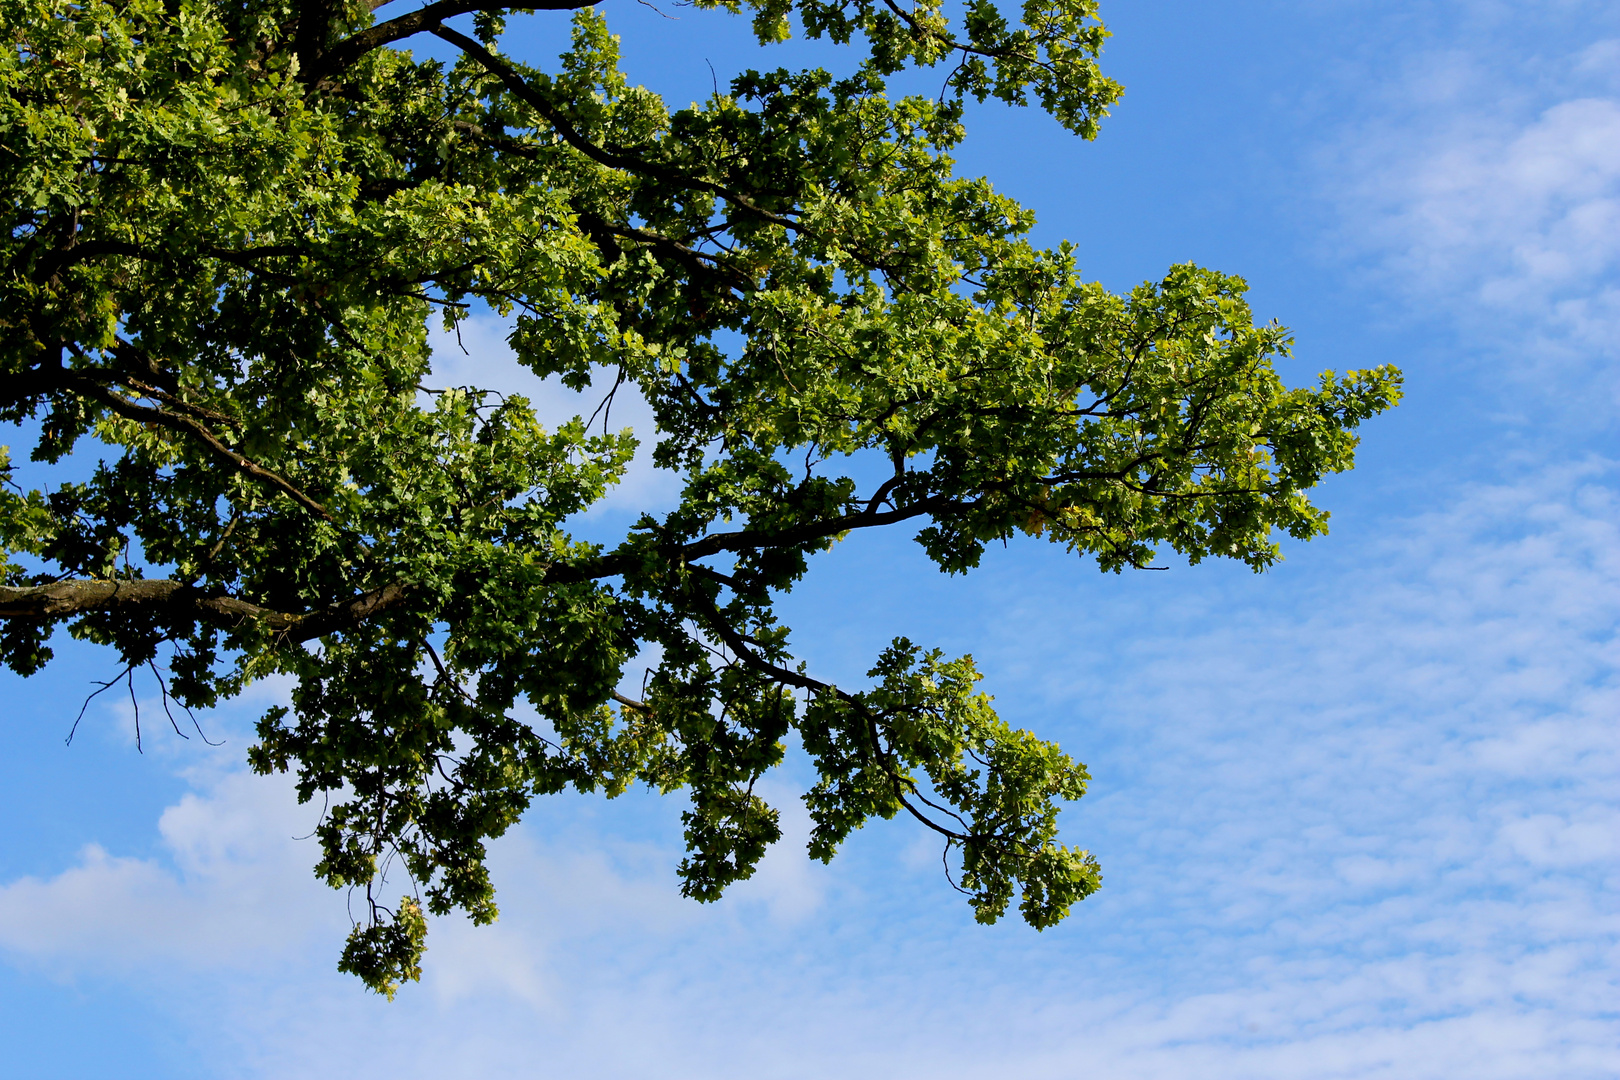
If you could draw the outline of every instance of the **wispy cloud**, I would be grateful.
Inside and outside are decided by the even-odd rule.
[[[308,834],[317,810],[295,804],[291,783],[271,782],[234,770],[198,782],[198,789],[165,810],[156,825],[167,858],[130,858],[109,853],[98,844],[86,847],[76,865],[48,879],[25,877],[0,886],[0,948],[48,972],[144,978],[153,971],[215,972],[271,966],[318,935],[339,941],[345,924],[340,905],[312,903],[321,890],[311,876],[312,846],[291,841],[295,832]]]
[[[1475,352],[1515,354],[1519,364],[1509,377],[1526,383],[1546,378],[1549,369],[1576,369],[1581,382],[1615,358],[1620,327],[1620,40],[1528,42],[1523,37],[1538,15],[1555,22],[1552,11],[1493,11],[1511,5],[1453,5],[1458,24],[1474,18],[1468,46],[1449,42],[1401,53],[1397,71],[1360,70],[1364,99],[1361,119],[1337,129],[1322,151],[1318,173],[1342,224],[1335,234],[1337,248],[1367,261],[1379,290],[1401,298],[1410,312],[1437,314],[1457,327]],[[1612,376],[1603,379],[1603,396],[1611,399],[1620,386]]]
[[[6,946],[61,970],[219,984],[206,1000],[231,1012],[230,1035],[209,1044],[253,1075],[281,1077],[339,1061],[359,1075],[460,1076],[544,1060],[546,1074],[709,1076],[814,1076],[871,1069],[904,1076],[1072,1075],[1080,1064],[1111,1077],[1600,1077],[1620,1068],[1612,1012],[1620,923],[1614,916],[1617,746],[1620,529],[1611,467],[1595,462],[1459,492],[1427,513],[1383,523],[1383,538],[1348,538],[1331,561],[1264,588],[1238,575],[1145,588],[1037,564],[1037,577],[993,571],[974,595],[982,662],[1010,715],[1078,718],[1042,725],[1091,762],[1098,783],[1069,830],[1101,853],[1109,880],[1066,927],[1043,936],[971,926],[933,872],[908,860],[905,827],[868,829],[843,865],[808,866],[793,843],[720,909],[701,909],[674,896],[675,808],[652,799],[546,805],[495,853],[507,914],[493,929],[446,921],[435,930],[426,983],[385,1008],[329,975],[340,898],[308,885],[309,845],[292,843],[285,785],[228,773],[208,780],[163,816],[167,862],[90,853],[69,872],[0,889]],[[855,582],[881,608],[904,584]],[[287,979],[210,976],[242,969],[246,957]],[[306,941],[277,969],[271,942]],[[1087,617],[1051,601],[1073,589]]]
[[[1333,571],[1285,575],[1286,609],[1263,602],[1261,585],[1233,580],[1199,604],[1136,596],[1092,606],[1098,626],[1151,625],[1155,631],[1121,644],[1069,630],[1060,661],[1055,627],[1034,608],[1009,612],[1001,628],[1006,656],[1054,701],[1085,699],[1106,752],[1094,771],[1136,773],[1085,814],[1121,893],[1117,934],[1194,946],[1165,960],[1165,974],[1211,1008],[1258,1011],[1286,1045],[1244,1048],[1207,1075],[1540,1075],[1528,1058],[1473,1061],[1456,1050],[1422,1061],[1440,1029],[1475,1039],[1488,1015],[1521,1032],[1563,1032],[1535,1053],[1591,1055],[1590,1032],[1612,1029],[1620,919],[1614,916],[1620,811],[1611,786],[1620,769],[1620,664],[1620,515],[1610,466],[1593,463],[1470,488],[1441,508],[1402,522],[1381,522],[1384,537],[1339,536]],[[1177,1044],[1219,1037],[1191,1019]],[[1382,1069],[1368,1053],[1406,1047]]]

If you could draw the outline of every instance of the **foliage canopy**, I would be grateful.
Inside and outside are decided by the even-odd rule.
[[[1186,264],[1121,297],[1080,279],[1070,245],[1042,251],[1025,240],[1033,215],[982,181],[952,174],[966,97],[1036,104],[1086,139],[1120,90],[1095,64],[1105,34],[1091,0],[1027,0],[1015,26],[988,0],[969,0],[952,18],[933,0],[696,0],[695,6],[749,14],[762,44],[799,31],[850,46],[855,72],[749,71],[702,105],[676,111],[624,78],[603,16],[573,0],[573,45],[549,71],[499,49],[507,15],[562,18],[454,0],[379,19],[362,0],[0,0],[0,178],[10,219],[0,280],[0,419],[36,436],[32,459],[58,482],[26,489],[2,455],[0,659],[24,676],[46,664],[55,627],[115,649],[127,671],[163,661],[177,701],[207,707],[274,672],[295,679],[291,708],[268,712],[249,756],[255,770],[295,772],[300,799],[327,798],[318,875],[371,901],[340,962],[381,992],[419,974],[427,911],[496,917],[484,850],[542,793],[652,788],[688,793],[682,891],[704,901],[749,874],[778,834],[777,813],[752,790],[795,731],[820,778],[806,795],[820,860],[866,820],[909,814],[944,836],[978,919],[993,922],[1014,900],[1030,925],[1048,927],[1099,885],[1096,861],[1056,840],[1058,805],[1084,793],[1084,767],[994,713],[971,664],[895,640],[858,691],[821,682],[792,659],[772,598],[805,576],[809,559],[855,531],[907,523],[943,571],[969,571],[987,543],[1033,533],[1116,570],[1146,564],[1160,548],[1269,566],[1279,532],[1305,540],[1325,530],[1306,490],[1351,465],[1357,424],[1397,400],[1399,373],[1378,367],[1290,390],[1273,371],[1287,333],[1252,321],[1241,280]],[[639,391],[657,417],[653,460],[683,483],[675,510],[641,516],[615,546],[580,541],[571,524],[623,475],[637,441],[578,419],[549,431],[522,397],[429,386],[429,320],[455,324],[475,304],[510,317],[519,362],[578,390],[600,372]],[[941,63],[951,72],[938,100],[886,97],[886,76]],[[375,891],[390,859],[410,872],[413,893],[390,910]],[[415,59],[396,44],[429,33],[457,49],[454,63]],[[637,656],[656,658],[639,699],[617,689]]]

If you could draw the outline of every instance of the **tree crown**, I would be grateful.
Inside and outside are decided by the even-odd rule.
[[[1280,533],[1306,540],[1326,530],[1306,491],[1352,463],[1358,424],[1398,399],[1399,373],[1383,366],[1288,389],[1273,370],[1288,333],[1253,321],[1242,280],[1186,264],[1121,296],[1080,279],[1073,247],[1035,248],[1030,211],[952,167],[967,97],[1036,104],[1086,139],[1120,91],[1096,66],[1104,34],[1091,0],[1028,0],[1015,27],[987,0],[970,0],[953,19],[939,3],[697,0],[696,7],[750,12],[761,43],[801,31],[865,50],[855,72],[747,71],[705,103],[677,111],[624,77],[603,15],[573,2],[574,42],[550,71],[499,51],[509,9],[445,0],[379,21],[365,3],[189,0],[0,0],[0,176],[12,214],[0,291],[0,419],[35,433],[32,457],[59,482],[24,488],[7,456],[0,496],[0,660],[24,676],[46,664],[55,627],[115,649],[125,670],[168,670],[164,699],[205,708],[272,672],[294,676],[292,702],[261,720],[251,766],[296,774],[300,800],[326,796],[318,874],[370,901],[340,963],[384,993],[419,974],[427,912],[496,917],[484,852],[540,795],[570,788],[616,794],[635,782],[689,794],[681,890],[706,901],[751,872],[780,829],[754,787],[796,732],[819,777],[806,796],[820,860],[867,820],[907,814],[942,835],[978,919],[994,922],[1014,900],[1031,926],[1050,926],[1100,883],[1094,858],[1057,841],[1058,806],[1084,793],[1085,768],[993,712],[972,664],[898,640],[876,660],[864,691],[831,686],[793,660],[772,599],[806,575],[811,557],[859,530],[910,523],[931,560],[953,574],[975,567],[986,544],[1021,534],[1045,537],[1113,571],[1149,563],[1158,549],[1270,566]],[[572,386],[634,387],[653,409],[652,460],[681,478],[678,506],[639,518],[615,546],[579,540],[573,522],[623,476],[638,440],[585,417],[548,429],[522,396],[430,386],[429,321],[452,326],[482,304],[509,318],[518,362]],[[883,80],[908,66],[951,65],[941,97],[889,99]],[[419,60],[395,45],[428,33],[457,48],[454,63]],[[377,893],[380,874],[397,861],[415,884],[392,910]],[[635,657],[655,657],[642,692],[620,692]]]

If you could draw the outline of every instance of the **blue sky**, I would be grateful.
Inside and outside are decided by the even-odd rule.
[[[1188,259],[1247,277],[1258,315],[1293,327],[1298,343],[1286,377],[1393,361],[1408,371],[1407,403],[1367,427],[1360,468],[1320,489],[1334,529],[1264,576],[1223,564],[1108,577],[1040,543],[1011,544],[969,578],[941,578],[905,536],[858,538],[825,557],[782,610],[812,671],[854,684],[892,635],[975,655],[1004,715],[1060,742],[1092,770],[1092,794],[1065,815],[1065,837],[1098,853],[1105,886],[1055,930],[979,926],[941,877],[937,848],[900,820],[865,829],[829,868],[803,858],[802,762],[774,783],[789,835],[754,879],[706,908],[678,898],[679,800],[558,798],[494,849],[503,918],[489,929],[443,919],[432,930],[425,978],[388,1004],[332,969],[347,924],[343,898],[313,881],[312,808],[296,806],[286,780],[251,777],[240,767],[253,719],[284,687],[202,718],[218,750],[143,725],[145,754],[136,754],[128,701],[97,699],[70,749],[62,743],[90,679],[111,674],[111,658],[77,646],[34,679],[1,678],[0,1017],[10,1075],[61,1077],[683,1077],[1420,1078],[1591,1078],[1620,1076],[1620,736],[1620,468],[1620,9],[1584,0],[1234,3],[1113,2],[1105,66],[1128,90],[1095,144],[1076,141],[1039,113],[977,107],[959,163],[1036,209],[1043,241],[1075,240],[1088,275],[1121,289]],[[736,19],[611,0],[629,75],[684,104],[737,70],[826,54],[796,45],[756,56]],[[445,374],[508,380],[499,325],[484,320],[443,349]],[[605,530],[668,497],[667,483],[643,468],[590,524]],[[543,14],[514,51],[554,52],[563,19]]]

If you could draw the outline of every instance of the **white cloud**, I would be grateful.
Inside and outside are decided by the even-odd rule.
[[[177,967],[207,971],[269,964],[318,935],[341,937],[341,905],[313,903],[321,891],[309,871],[316,855],[313,842],[297,843],[292,836],[310,832],[317,809],[297,806],[290,783],[233,772],[216,776],[163,812],[157,826],[166,859],[138,859],[111,855],[99,845],[86,846],[77,865],[47,880],[27,876],[0,887],[0,947],[48,970],[72,972],[120,972],[140,977]]]
[[[1534,54],[1520,38],[1525,22],[1503,18],[1468,49],[1452,46],[1409,55],[1401,72],[1388,80],[1362,71],[1361,84],[1386,88],[1366,93],[1368,118],[1340,129],[1320,161],[1322,182],[1342,219],[1335,237],[1339,250],[1372,259],[1380,287],[1403,299],[1410,311],[1443,316],[1457,324],[1469,345],[1485,347],[1492,360],[1512,355],[1506,377],[1521,387],[1554,370],[1577,369],[1586,383],[1596,363],[1613,361],[1620,336],[1620,79],[1614,62],[1620,40],[1602,40],[1552,60]],[[1620,385],[1609,375],[1599,396],[1612,399]]]
[[[1491,130],[1437,132],[1405,168],[1381,194],[1392,202],[1388,227],[1405,241],[1391,255],[1397,266],[1413,278],[1444,288],[1447,283],[1468,286],[1479,304],[1520,312],[1552,305],[1555,314],[1579,332],[1578,316],[1613,291],[1587,295],[1620,261],[1620,101],[1587,96],[1554,104],[1523,125],[1500,125]]]

